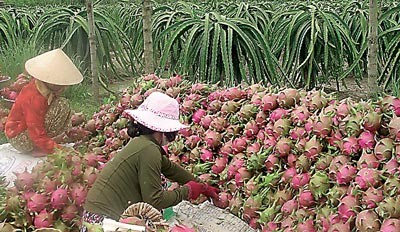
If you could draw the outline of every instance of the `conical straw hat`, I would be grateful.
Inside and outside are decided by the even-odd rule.
[[[35,78],[44,82],[52,84],[61,85],[72,85],[80,83],[83,79],[83,76],[73,63],[69,57],[60,49],[54,49],[56,50],[49,51],[33,58],[32,58],[25,63],[25,68],[28,73]]]

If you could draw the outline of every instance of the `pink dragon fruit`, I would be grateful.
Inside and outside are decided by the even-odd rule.
[[[361,133],[358,139],[358,143],[362,149],[373,149],[375,146],[375,137],[373,133],[369,131],[365,131]]]
[[[357,154],[360,149],[360,145],[358,143],[357,139],[354,137],[347,137],[349,138],[345,138],[344,141],[342,150],[343,154],[348,155]]]
[[[272,122],[276,122],[277,120],[281,119],[287,115],[288,113],[288,111],[284,109],[280,108],[278,108],[273,111],[272,111],[270,115],[270,119]]]
[[[383,193],[382,189],[378,189],[371,187],[369,187],[366,191],[362,193],[362,197],[361,201],[363,205],[367,205],[365,206],[369,209],[375,208],[377,205],[377,203],[381,202],[383,199]]]
[[[281,208],[281,212],[285,215],[289,215],[297,209],[298,209],[298,204],[297,200],[293,199],[292,199],[288,201],[283,204]]]
[[[277,142],[276,146],[276,150],[278,154],[282,157],[287,156],[290,152],[293,145],[292,146],[292,141],[288,138],[282,138]]]
[[[315,232],[317,231],[314,226],[314,222],[313,219],[309,219],[307,220],[306,220],[302,222],[297,225],[297,230],[300,231]]]
[[[214,149],[218,148],[221,144],[222,137],[221,134],[215,131],[211,130],[207,130],[204,137],[205,141],[209,148]]]
[[[37,228],[49,228],[53,226],[54,218],[53,213],[47,212],[46,208],[39,213],[39,214],[35,216],[34,221],[34,226]]]
[[[242,152],[246,149],[247,145],[247,139],[243,137],[239,137],[241,138],[237,138],[233,141],[232,146],[233,151],[237,154],[238,153]]]
[[[70,195],[72,200],[74,201],[77,206],[82,206],[86,198],[88,191],[86,187],[80,184],[76,183],[77,184],[72,185],[70,189]]]
[[[357,171],[356,167],[346,164],[338,168],[336,179],[338,184],[342,184],[346,185],[350,183],[350,181],[352,181],[355,176]]]
[[[62,188],[58,188],[52,193],[51,198],[51,204],[54,209],[61,209],[67,204],[68,200],[68,193],[66,189]]]
[[[203,109],[199,109],[193,113],[192,117],[192,121],[197,124],[199,124],[202,118],[203,117],[208,113]]]
[[[390,135],[396,141],[400,141],[400,117],[394,116],[396,117],[392,118],[388,126]]]
[[[308,190],[304,190],[299,194],[298,203],[299,201],[299,206],[302,207],[307,208],[312,207],[315,203],[315,201],[312,192]]]
[[[383,221],[380,229],[379,232],[398,232],[398,230],[400,227],[400,219],[399,219],[389,218],[391,219],[386,219]]]
[[[364,210],[359,213],[356,218],[356,227],[359,231],[374,232],[379,230],[380,226],[379,218],[377,214],[374,211],[370,210]]]
[[[292,188],[294,189],[298,189],[309,183],[310,179],[310,174],[308,173],[302,173],[294,176],[291,183],[292,183]]]
[[[304,124],[309,117],[310,117],[310,113],[307,108],[307,107],[302,105],[294,109],[293,110],[291,113],[291,119],[294,124]]]
[[[204,148],[200,150],[202,151],[201,152],[200,159],[204,162],[212,161],[214,157],[213,158],[213,153],[209,150],[205,148]]]
[[[372,153],[363,152],[363,153],[359,159],[357,163],[357,167],[358,169],[365,168],[378,168],[380,163],[379,162],[375,155]]]
[[[66,206],[62,211],[62,213],[61,218],[66,222],[72,222],[73,219],[79,214],[78,209],[78,207],[74,204],[73,204]]]
[[[27,202],[27,207],[30,212],[34,212],[38,213],[42,211],[47,205],[49,200],[46,194],[37,193],[35,192],[29,199]]]
[[[262,108],[264,112],[270,111],[276,109],[278,105],[277,100],[277,96],[274,94],[266,94],[262,99]]]
[[[211,169],[214,174],[218,174],[222,172],[226,167],[228,161],[227,157],[219,157],[215,159],[215,163],[214,164],[211,168]]]
[[[395,173],[397,173],[399,168],[399,164],[396,158],[392,158],[392,159],[388,161],[388,162],[384,164],[383,168],[384,172],[389,174],[390,175],[395,175]]]
[[[339,216],[341,217],[344,222],[347,222],[351,217],[355,217],[358,210],[359,205],[358,201],[354,196],[348,195],[341,199],[338,209]]]
[[[252,121],[250,121],[246,124],[244,129],[244,133],[247,138],[252,139],[256,137],[258,133],[259,129],[258,125],[257,124],[253,119]]]
[[[286,169],[283,174],[282,177],[282,181],[286,183],[291,183],[292,178],[296,175],[297,175],[296,169],[293,167]]]
[[[32,188],[34,183],[35,183],[35,177],[25,169],[25,171],[21,173],[13,173],[16,175],[16,179],[14,182],[15,187],[19,190],[27,190]]]
[[[377,169],[367,168],[362,168],[357,174],[355,180],[358,185],[362,190],[366,190],[367,188],[371,186],[374,187],[378,187],[381,182],[380,178],[380,174],[378,170]]]

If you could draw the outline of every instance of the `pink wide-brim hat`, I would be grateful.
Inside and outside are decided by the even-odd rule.
[[[160,132],[174,132],[189,127],[179,122],[179,106],[178,102],[174,99],[163,93],[159,92],[152,92],[137,109],[123,111],[126,113],[139,123],[143,125],[152,130]]]

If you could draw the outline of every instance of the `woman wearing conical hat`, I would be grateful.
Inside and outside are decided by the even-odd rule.
[[[71,112],[68,101],[64,98],[60,97],[61,94],[68,86],[80,83],[83,79],[83,76],[70,59],[60,48],[47,52],[28,60],[25,64],[25,70],[32,78],[30,82],[22,89],[13,106],[8,117],[5,127],[5,133],[10,143],[14,148],[23,153],[30,153],[42,155],[53,153],[56,148],[62,148],[54,139],[68,128],[70,122]]]

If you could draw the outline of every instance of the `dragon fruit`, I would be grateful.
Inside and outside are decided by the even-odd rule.
[[[78,209],[78,207],[74,204],[70,204],[72,205],[69,205],[64,208],[63,207],[61,218],[66,222],[70,222],[79,214]]]
[[[339,216],[341,217],[344,222],[347,222],[350,218],[355,217],[358,210],[359,204],[358,206],[358,201],[354,196],[348,195],[341,199],[340,202],[338,209]]]
[[[61,209],[67,204],[68,200],[68,193],[66,189],[62,188],[58,188],[52,193],[51,198],[51,204],[54,209]]]
[[[357,167],[358,169],[365,168],[378,168],[380,163],[379,162],[375,155],[372,153],[363,152],[363,153],[357,162]]]
[[[302,171],[302,172],[306,172],[309,171],[309,170],[311,166],[311,162],[308,157],[304,156],[306,155],[301,155],[297,158],[296,162],[296,166],[295,164],[296,169]]]
[[[395,197],[386,197],[379,203],[378,204],[378,208],[377,206],[376,211],[380,217],[385,218],[399,218],[400,216],[400,206],[399,208],[400,203],[400,199],[397,195],[396,199]]]
[[[383,186],[384,192],[389,196],[394,196],[400,194],[400,181],[398,177],[399,176],[389,176],[391,177],[387,178]]]
[[[192,117],[192,121],[197,124],[199,124],[202,118],[203,117],[208,113],[203,109],[199,109],[193,113]]]
[[[247,145],[247,139],[243,137],[239,137],[241,138],[237,138],[233,141],[232,145],[232,149],[236,154],[242,152],[246,149]]]
[[[298,189],[309,183],[310,179],[310,174],[308,173],[302,173],[296,175],[292,178],[292,182],[291,182],[293,190],[294,189]]]
[[[297,107],[292,111],[290,117],[291,115],[291,121],[295,124],[304,124],[309,117],[310,117],[310,113],[306,106],[300,105],[302,106]]]
[[[315,135],[310,140],[306,142],[304,149],[304,152],[307,157],[311,159],[315,159],[319,154],[322,150],[322,146],[320,142]]]
[[[321,114],[323,115],[318,116],[316,121],[314,122],[313,127],[313,133],[318,136],[322,138],[323,138],[327,137],[330,133],[332,128],[333,121],[331,116],[325,115]]]
[[[379,232],[397,232],[400,227],[400,219],[389,218],[391,219],[386,219],[383,221],[380,229]]]
[[[295,89],[287,88],[280,92],[279,92],[277,101],[280,107],[291,107],[295,105],[298,101],[300,96],[297,90]]]
[[[309,219],[307,220],[306,220],[302,222],[297,225],[297,230],[300,231],[315,232],[317,231],[314,226],[314,222],[313,219]]]
[[[209,148],[214,149],[218,148],[221,144],[222,137],[221,134],[215,131],[211,130],[207,130],[205,133],[204,139]]]
[[[369,187],[378,187],[381,182],[380,181],[380,174],[378,170],[370,168],[362,168],[357,174],[355,180],[358,185],[362,190],[366,190]]]
[[[375,208],[377,205],[377,203],[381,202],[383,199],[383,191],[380,189],[378,189],[371,187],[366,190],[366,191],[362,193],[362,197],[361,201],[363,205],[364,205],[369,209]]]
[[[365,131],[361,133],[358,139],[358,143],[361,148],[364,149],[373,149],[375,146],[375,137],[373,133],[369,131]]]
[[[281,208],[281,212],[285,215],[288,215],[295,211],[297,208],[298,210],[298,204],[297,200],[293,199],[292,199],[288,201],[283,204]]]
[[[304,190],[299,194],[298,201],[300,207],[304,207],[307,208],[312,207],[315,203],[315,201],[312,192],[308,190]]]
[[[371,132],[374,132],[378,130],[381,126],[381,115],[374,111],[370,111],[364,118],[364,120],[363,127],[367,130]]]
[[[390,138],[384,138],[377,142],[377,143],[374,149],[374,152],[379,161],[382,161],[390,159],[392,155],[392,153],[394,146],[394,141]]]
[[[390,123],[388,125],[390,135],[394,140],[399,141],[400,141],[400,117],[395,116],[395,117],[391,119]]]
[[[384,164],[383,168],[384,172],[390,175],[394,175],[398,172],[399,164],[396,158],[392,158],[392,159],[388,161],[388,162]]]
[[[291,124],[291,121],[288,119],[283,118],[276,121],[273,125],[273,132],[278,136],[285,135],[289,133],[290,128]]]
[[[350,160],[348,156],[340,155],[333,158],[329,167],[329,174],[335,178],[338,170],[342,165],[347,164]]]
[[[14,182],[15,187],[19,190],[27,190],[32,188],[36,178],[30,173],[29,173],[26,168],[25,171],[20,173],[13,173],[16,175],[16,179]]]
[[[244,133],[247,138],[252,139],[256,137],[258,133],[259,129],[258,125],[257,124],[253,119],[252,121],[250,121],[246,124],[244,129]]]
[[[359,231],[372,232],[378,231],[380,227],[380,224],[378,216],[374,211],[370,210],[364,210],[359,213],[356,218],[356,227]]]
[[[326,194],[330,187],[329,178],[324,171],[318,171],[310,178],[309,188],[313,195],[315,199],[319,199]]]
[[[276,109],[270,113],[269,119],[273,122],[275,122],[280,119],[284,118],[288,113],[288,111],[282,108],[278,108]]]
[[[73,200],[77,206],[82,206],[86,198],[88,192],[87,187],[86,187],[81,184],[75,183],[77,184],[72,185],[70,189],[70,192],[71,200]]]
[[[217,157],[214,164],[211,168],[211,169],[214,174],[218,174],[222,172],[226,167],[226,165],[228,161],[227,157]]]
[[[342,184],[346,185],[350,183],[350,181],[352,181],[355,176],[357,171],[356,167],[346,164],[338,168],[336,179],[338,184]]]
[[[220,132],[226,131],[225,130],[228,125],[228,123],[226,119],[222,117],[216,117],[211,121],[210,125],[210,129],[211,128],[215,129],[215,131]]]
[[[277,108],[278,105],[277,100],[277,96],[274,94],[266,94],[262,99],[262,107],[263,111],[268,112],[266,111],[271,111]]]
[[[46,208],[39,213],[39,214],[35,216],[34,221],[34,226],[37,228],[48,228],[52,227],[54,221],[54,217],[53,213],[47,212]]]
[[[27,207],[30,212],[34,212],[38,213],[42,211],[47,205],[49,200],[46,194],[41,193],[37,193],[35,192],[29,199],[27,202]]]
[[[292,145],[292,141],[290,139],[286,138],[281,138],[276,144],[276,150],[281,157],[287,156],[290,153]]]
[[[342,151],[343,154],[348,155],[357,154],[360,149],[360,145],[358,143],[357,139],[354,137],[349,137],[344,139]]]

